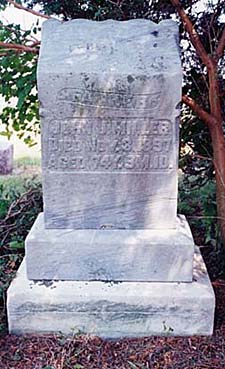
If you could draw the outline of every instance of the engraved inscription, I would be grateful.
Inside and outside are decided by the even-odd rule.
[[[149,94],[134,94],[129,91],[119,90],[115,93],[116,92],[107,92],[98,90],[94,90],[70,88],[63,88],[58,92],[57,97],[57,101],[61,101],[73,103],[77,106],[81,106],[98,107],[106,109],[108,108],[113,109],[118,109],[120,108],[125,109],[148,110],[156,109],[159,105],[160,101],[160,92],[157,92]]]
[[[172,148],[172,125],[170,121],[165,119],[137,118],[131,118],[122,117],[118,118],[73,118],[62,121],[58,120],[50,121],[48,127],[47,154],[45,160],[45,165],[49,170],[56,171],[100,171],[139,172],[164,171],[172,169],[173,165],[170,161],[170,156]]]

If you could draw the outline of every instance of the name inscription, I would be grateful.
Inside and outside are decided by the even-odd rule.
[[[49,122],[48,129],[47,154],[44,160],[47,168],[53,171],[99,171],[139,172],[164,171],[172,169],[173,165],[170,159],[172,150],[173,133],[171,121],[165,119],[135,118],[119,117],[121,118],[75,118],[67,119],[63,121],[57,120]]]

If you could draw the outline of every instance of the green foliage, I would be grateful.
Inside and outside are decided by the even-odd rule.
[[[33,177],[29,176],[25,177],[19,176],[15,177],[9,176],[7,177],[0,177],[0,334],[5,328],[4,320],[5,318],[5,311],[6,291],[24,255],[24,241],[31,227],[39,212],[42,211],[42,193],[40,179],[38,176]]]
[[[41,165],[41,159],[37,157],[29,157],[25,156],[25,157],[18,158],[16,161],[16,165],[18,169],[19,168],[23,170],[23,172],[27,170],[27,168],[34,168],[36,172],[38,167],[38,169],[39,169]]]
[[[7,0],[0,0],[0,11],[6,10],[5,9],[7,5]]]
[[[7,180],[0,181],[0,203],[4,204],[1,209],[0,218],[0,230],[1,234],[0,247],[12,249],[21,249],[24,238],[28,232],[37,215],[42,210],[42,196],[40,179],[35,177],[30,177],[26,178],[20,177],[12,177]]]
[[[216,245],[218,238],[217,214],[216,199],[215,192],[216,192],[214,180],[205,180],[201,182],[200,176],[192,175],[184,175],[180,177],[179,186],[179,203],[178,212],[186,215],[190,223],[190,225],[196,229],[195,232],[196,243],[200,245],[206,245],[210,243],[214,246]]]
[[[181,129],[181,159],[180,163],[185,172],[191,174],[200,175],[200,177],[204,175],[210,178],[214,178],[214,171],[212,159],[213,154],[212,149],[210,134],[206,124],[195,115],[190,108],[183,104],[182,110]],[[209,112],[209,82],[207,73],[207,69],[200,59],[196,56],[196,51],[190,42],[189,37],[184,29],[183,23],[180,28],[182,50],[183,78],[183,93],[191,97],[204,109]],[[213,55],[216,47],[223,31],[225,15],[224,1],[205,1],[206,8],[205,11],[199,10],[192,7],[187,8],[187,13],[193,23],[203,45],[206,51],[209,55]],[[225,76],[224,72],[225,66],[225,53],[218,63],[218,72],[217,77],[219,82],[222,108],[225,123]]]
[[[180,153],[180,160],[179,165],[187,174],[192,175],[197,175],[200,182],[199,184],[207,178],[214,178],[214,169],[212,157],[213,156],[210,135],[205,123],[204,123],[195,116],[193,114],[188,108],[184,106],[181,120],[180,141],[181,148]]]
[[[99,21],[109,19],[126,20],[136,18],[146,18],[158,20],[169,16],[170,13],[174,11],[170,2],[166,0],[157,0],[153,2],[146,0],[139,0],[121,1],[119,5],[119,1],[97,0],[82,0],[74,2],[63,0],[58,0],[54,1],[48,0],[24,0],[28,7],[32,8],[37,4],[41,5],[43,12],[49,15],[55,14],[66,20],[78,18],[92,19]]]
[[[225,252],[221,240],[217,219],[216,192],[215,183],[215,179],[207,179],[206,177],[198,175],[182,174],[179,181],[178,213],[184,214],[186,216],[191,228],[194,238],[196,244],[200,246],[204,258],[211,278],[212,280],[225,275],[224,271],[225,269]]]
[[[5,106],[0,115],[2,126],[0,134],[10,137],[14,131],[26,143],[31,146],[35,143],[35,136],[39,133],[40,127],[38,111],[38,103],[36,85],[36,77],[37,55],[28,51],[19,53],[14,50],[10,51],[0,47],[0,95],[2,95],[5,101]],[[84,18],[98,20],[112,19],[123,20],[137,18],[150,18],[158,21],[164,18],[168,18],[173,10],[171,4],[164,0],[157,0],[151,4],[145,0],[134,0],[124,3],[120,6],[113,2],[106,0],[94,1],[86,0],[75,2],[56,0],[58,1],[25,1],[26,5],[31,8],[37,4],[41,5],[44,13],[49,14],[55,14],[66,20],[73,18]],[[31,46],[35,41],[35,35],[40,29],[38,23],[31,30],[27,31],[22,30],[19,24],[9,24],[6,26],[0,21],[0,41],[27,46]],[[6,6],[7,1],[1,1],[2,9]]]
[[[0,52],[0,95],[2,95],[5,101],[5,106],[0,113],[0,118],[3,125],[0,134],[10,137],[14,131],[17,133],[18,137],[24,140],[24,142],[31,146],[35,143],[34,136],[39,134],[40,130],[38,110],[38,105],[36,83],[36,77],[37,55],[30,52],[22,52],[19,54],[12,50],[5,50],[1,47]],[[10,24],[6,26],[0,22],[0,41],[7,43],[29,46],[35,40],[32,40],[32,30],[27,31],[23,31],[19,25]]]

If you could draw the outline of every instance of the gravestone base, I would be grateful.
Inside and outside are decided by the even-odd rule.
[[[22,264],[8,291],[8,312],[9,332],[15,334],[61,332],[65,334],[80,332],[96,335],[107,338],[134,337],[156,335],[173,335],[177,336],[196,335],[211,335],[213,330],[215,300],[214,293],[209,280],[205,266],[200,254],[196,252],[194,259],[194,274],[192,283],[125,282],[119,283],[92,281],[85,282],[69,281],[41,281],[35,282],[27,279],[25,269],[25,260]]]
[[[95,229],[76,230],[72,229],[45,229],[44,214],[40,213],[26,239],[27,278],[31,280],[43,280],[104,281],[142,281],[147,282],[151,281],[168,282],[191,282],[193,274],[194,241],[188,224],[184,216],[178,215],[176,223],[176,229],[153,230],[147,229],[141,230]]]

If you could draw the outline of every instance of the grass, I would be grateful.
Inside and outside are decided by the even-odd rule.
[[[23,158],[19,158],[15,160],[15,163],[17,167],[32,166],[40,167],[41,163],[41,159],[39,158],[21,157]]]
[[[24,241],[38,213],[42,210],[42,194],[40,172],[40,160],[26,158],[16,160],[14,170],[11,175],[4,176],[0,176],[0,333],[5,333],[6,329],[6,292],[24,256]]]

